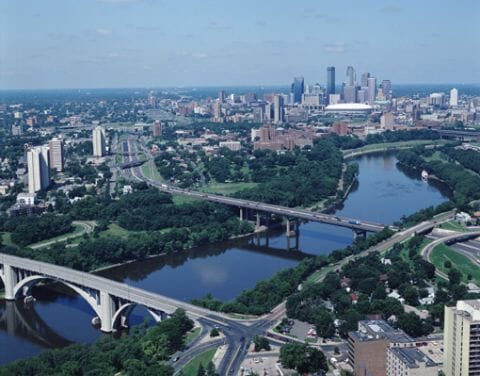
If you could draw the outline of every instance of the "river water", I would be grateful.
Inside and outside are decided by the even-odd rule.
[[[203,296],[208,293],[221,300],[232,299],[245,289],[253,287],[258,281],[268,278],[281,269],[295,266],[304,256],[326,254],[333,250],[345,247],[353,242],[353,232],[348,229],[311,222],[300,225],[297,249],[287,249],[295,246],[295,239],[290,239],[288,248],[286,236],[280,231],[270,231],[267,236],[246,238],[191,250],[182,253],[130,264],[103,272],[104,276],[171,297],[187,301]],[[61,347],[71,342],[93,342],[103,334],[91,326],[93,312],[86,302],[70,292],[53,291],[47,288],[34,288],[33,295],[38,299],[32,307],[26,308],[22,302],[10,302],[0,301],[0,364],[35,355],[47,348]],[[414,173],[398,168],[394,154],[375,154],[354,159],[359,165],[360,172],[358,182],[342,206],[336,210],[337,215],[373,221],[386,224],[392,224],[403,216],[447,200],[447,192],[440,187],[424,182]],[[143,322],[146,312],[139,308],[134,310],[130,320],[131,324]]]

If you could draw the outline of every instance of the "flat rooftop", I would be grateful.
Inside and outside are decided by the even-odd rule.
[[[434,367],[439,365],[435,362],[429,357],[417,348],[415,347],[398,347],[388,349],[398,358],[409,368],[419,368],[419,364],[425,364],[425,367]]]
[[[364,320],[359,322],[358,330],[354,332],[350,332],[350,336],[354,338],[359,341],[371,341],[385,339],[391,342],[396,343],[408,343],[413,341],[413,339],[400,329],[396,329],[389,325],[386,321],[382,320]]]

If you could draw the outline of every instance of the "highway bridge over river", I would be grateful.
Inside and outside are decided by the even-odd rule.
[[[5,287],[5,300],[14,300],[28,295],[31,287],[42,281],[52,281],[60,283],[70,288],[83,298],[91,307],[99,319],[100,327],[103,332],[112,332],[127,325],[128,316],[136,305],[144,306],[156,321],[160,321],[172,314],[179,308],[184,309],[190,317],[208,319],[213,322],[224,323],[228,318],[227,316],[184,302],[153,293],[118,282],[107,279],[93,274],[55,265],[0,253],[0,277]]]

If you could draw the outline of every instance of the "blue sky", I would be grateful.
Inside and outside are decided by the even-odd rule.
[[[391,79],[393,83],[480,83],[480,1],[470,0],[335,1],[305,0],[290,1],[280,0],[62,0],[0,0],[0,89],[29,88],[61,88],[264,85],[288,84],[295,75],[304,75],[307,82],[324,84],[328,64],[337,67],[337,81],[344,80],[346,65],[353,65],[358,75],[367,70],[380,79]]]

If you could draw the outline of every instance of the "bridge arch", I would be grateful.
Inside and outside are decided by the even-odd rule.
[[[60,283],[64,285],[72,290],[85,300],[91,307],[95,313],[98,317],[102,317],[100,309],[95,299],[88,294],[82,289],[74,285],[59,279],[54,278],[41,275],[34,275],[27,277],[17,283],[14,288],[14,296],[17,297],[24,287],[28,287],[29,289],[39,282],[43,280],[49,280]]]
[[[112,319],[112,328],[117,328],[122,326],[126,324],[126,320],[127,321],[129,316],[133,310],[137,305],[136,303],[132,303],[128,302],[128,303],[123,304],[115,313]],[[125,322],[121,322],[122,318],[125,318]]]
[[[2,273],[0,273],[0,281],[3,285],[4,286],[6,285],[4,277]]]

